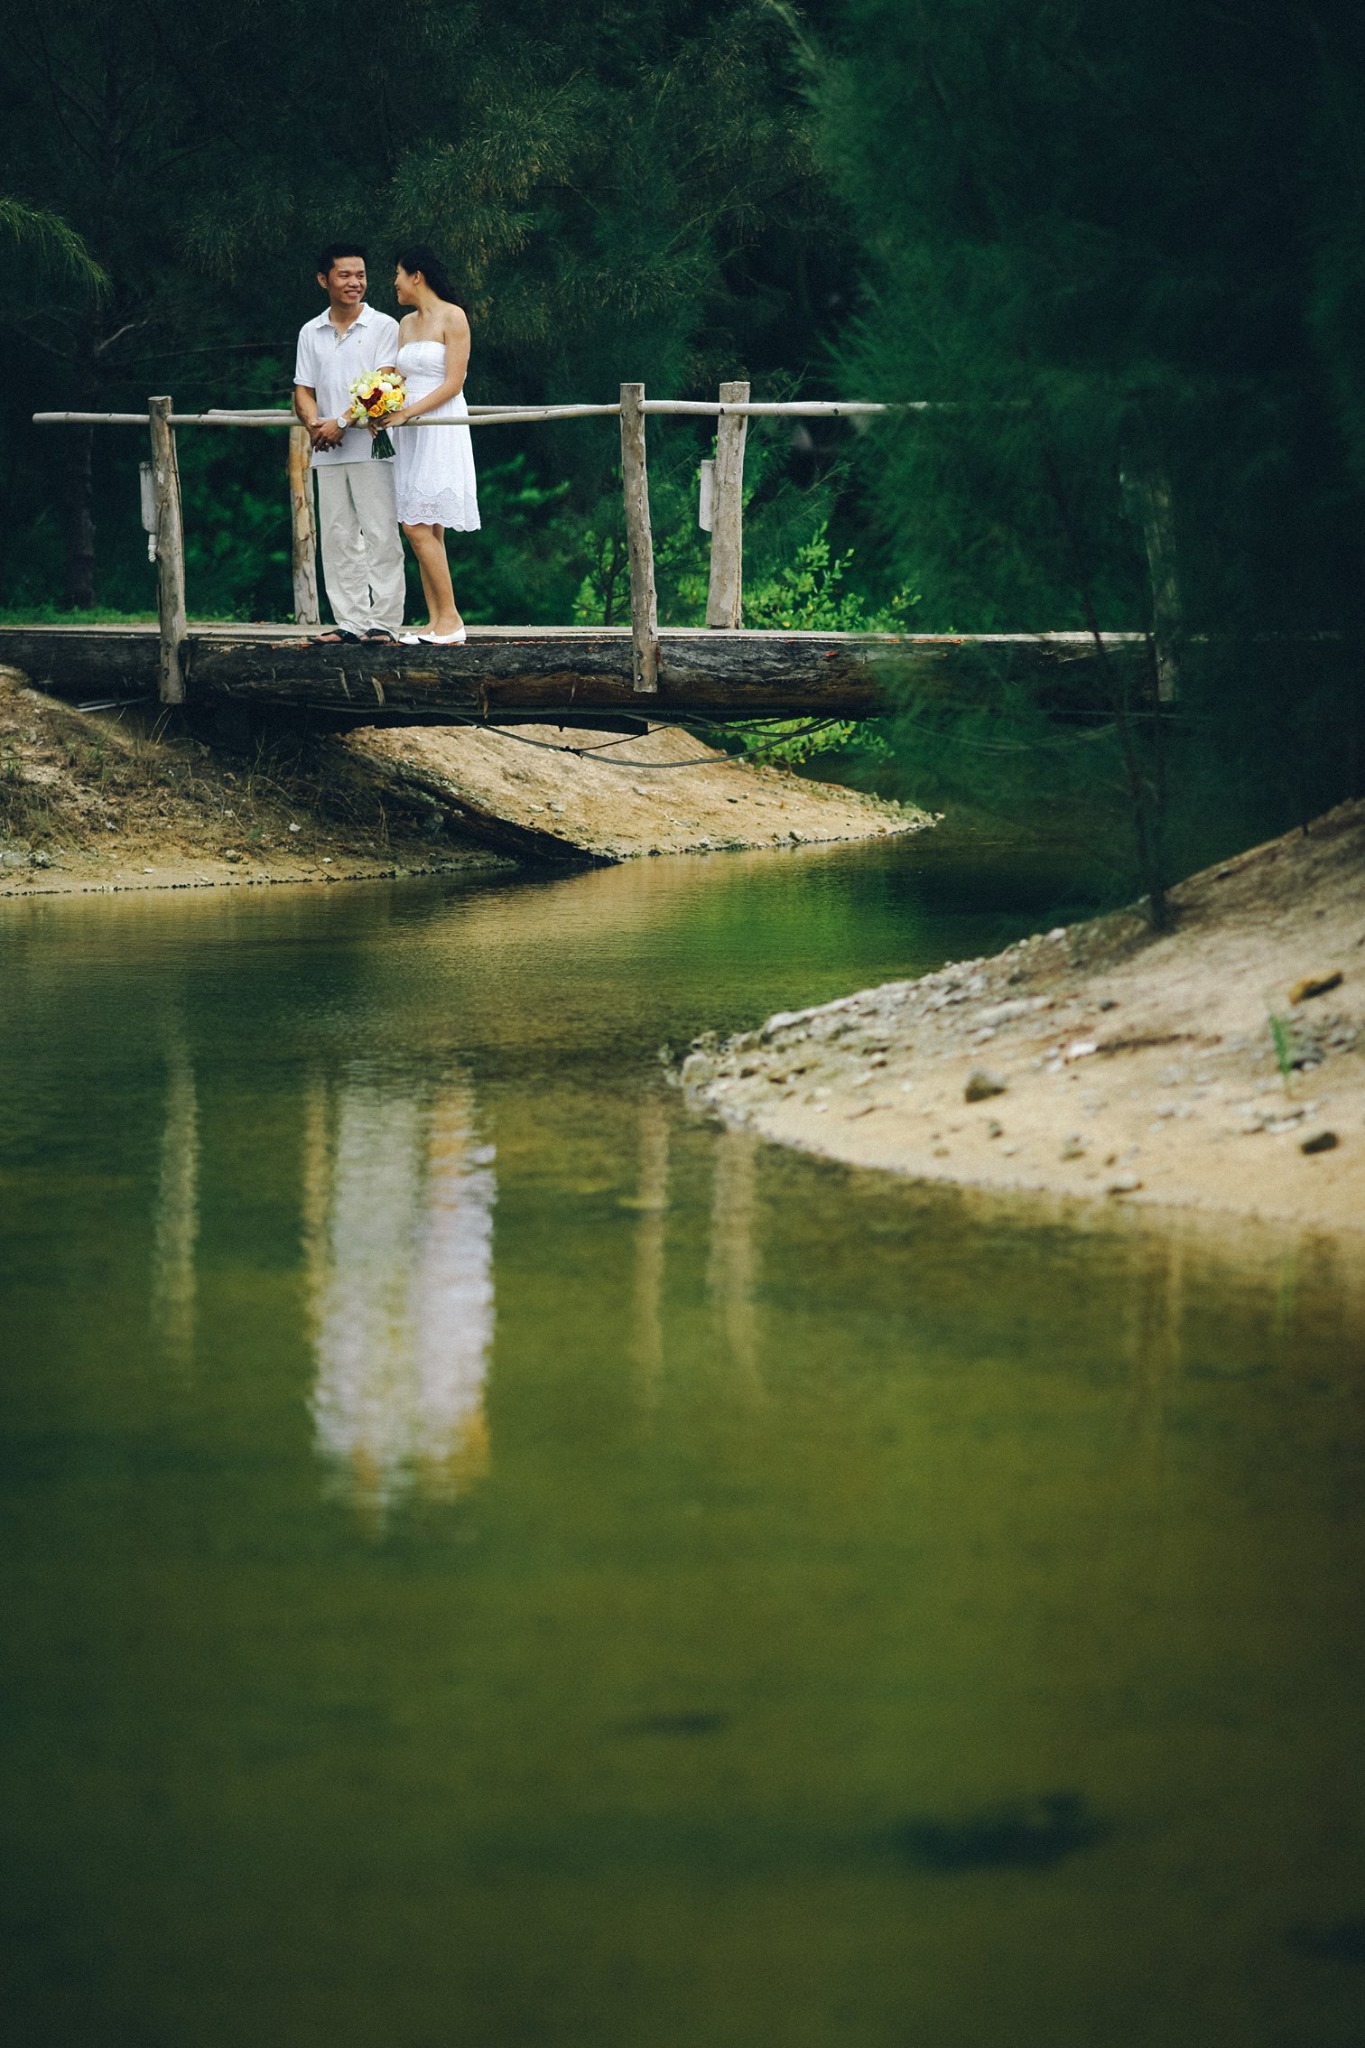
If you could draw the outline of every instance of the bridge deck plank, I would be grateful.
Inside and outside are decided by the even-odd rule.
[[[313,630],[286,625],[191,622],[183,656],[188,704],[297,707],[368,723],[433,723],[615,713],[638,718],[642,707],[633,685],[629,627],[473,627],[467,645],[453,649],[372,644],[320,645]],[[891,707],[886,685],[893,669],[908,670],[935,688],[989,693],[993,677],[1025,667],[1080,679],[1097,657],[1088,634],[937,636],[663,628],[658,696],[650,699],[649,716],[663,719],[882,715]],[[25,671],[35,683],[73,701],[156,691],[158,638],[155,624],[0,626],[0,661]],[[1108,653],[1133,652],[1145,644],[1141,634],[1104,635]]]

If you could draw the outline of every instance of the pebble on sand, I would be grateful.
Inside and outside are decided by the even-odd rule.
[[[1297,1005],[1306,1000],[1328,992],[1341,985],[1344,977],[1340,969],[1323,974],[1306,976],[1294,984],[1288,992],[1288,999],[1291,1005]]]
[[[986,1100],[1006,1092],[1008,1087],[1005,1081],[983,1069],[975,1069],[969,1077],[964,1090],[964,1099],[970,1103]]]

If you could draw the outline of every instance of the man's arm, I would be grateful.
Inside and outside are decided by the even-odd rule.
[[[326,420],[320,419],[315,388],[297,382],[294,386],[293,404],[296,415],[308,430],[313,447],[334,447],[340,445],[344,434],[344,427],[335,419]]]
[[[378,347],[380,358],[380,368],[396,368],[398,352],[401,346],[401,330],[399,322],[387,315],[378,315],[379,329]]]

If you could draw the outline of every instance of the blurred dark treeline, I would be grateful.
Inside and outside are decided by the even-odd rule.
[[[50,0],[12,45],[0,92],[0,193],[61,215],[109,277],[104,293],[16,242],[0,284],[25,396],[0,414],[0,606],[148,607],[153,589],[136,515],[137,432],[30,428],[36,407],[135,408],[158,389],[186,408],[284,398],[297,326],[321,305],[312,260],[320,240],[353,232],[371,249],[371,298],[386,306],[395,243],[416,235],[446,250],[476,331],[470,393],[485,402],[610,397],[625,376],[672,395],[709,395],[723,376],[749,375],[763,395],[857,395],[937,402],[865,432],[753,432],[745,564],[753,618],[816,625],[907,617],[924,631],[1156,629],[1145,656],[1097,664],[1087,702],[1068,705],[1003,673],[949,699],[905,685],[894,764],[913,795],[1082,830],[1110,887],[1160,893],[1172,872],[1365,788],[1365,9],[1344,0],[818,0],[798,11],[771,0],[508,0],[497,10],[451,0],[398,0],[380,16],[347,0],[225,0],[202,16],[156,1]],[[586,424],[483,434],[478,444],[486,531],[461,551],[458,587],[472,619],[620,618],[624,559],[613,431]],[[193,611],[285,617],[290,603],[281,444],[262,433],[182,434]],[[695,618],[705,575],[693,493],[703,430],[651,423],[650,463],[664,617]]]
[[[325,304],[314,280],[319,243],[353,234],[370,250],[371,298],[393,311],[392,256],[402,238],[431,240],[445,252],[476,331],[469,391],[481,401],[609,399],[628,376],[672,395],[705,393],[743,368],[770,389],[822,388],[830,336],[851,309],[856,252],[817,157],[787,22],[758,0],[505,0],[497,9],[451,0],[395,0],[380,11],[345,0],[228,0],[204,13],[160,0],[48,0],[13,43],[0,85],[0,192],[56,212],[77,231],[112,283],[101,297],[16,248],[2,278],[6,333],[26,366],[23,399],[0,417],[0,501],[9,542],[0,561],[0,606],[145,607],[155,599],[137,519],[137,431],[31,428],[33,409],[138,409],[150,391],[173,393],[178,409],[286,398],[298,325]],[[619,605],[615,433],[610,423],[485,436],[478,445],[488,530],[463,555],[471,617],[566,620],[583,588]],[[201,614],[287,617],[290,601],[282,441],[261,433],[198,430],[181,434],[191,608]],[[675,575],[695,570],[697,432],[689,427],[653,435],[662,527],[687,526]],[[797,544],[819,517],[800,492],[811,477],[775,443],[768,497],[784,500]]]
[[[1106,663],[1091,718],[1059,723],[1031,690],[998,683],[991,715],[909,692],[898,746],[924,799],[989,798],[997,811],[1085,820],[1096,857],[1122,887],[1134,876],[1159,905],[1164,881],[1224,847],[1311,816],[1365,784],[1365,11],[1353,0],[1058,0],[844,0],[831,49],[808,38],[808,72],[822,117],[822,158],[852,215],[865,261],[866,297],[843,346],[845,381],[872,395],[944,400],[954,409],[911,416],[879,433],[862,469],[885,574],[920,587],[922,629],[1159,628],[1146,664]],[[1158,665],[1179,690],[1167,715],[1157,716]]]

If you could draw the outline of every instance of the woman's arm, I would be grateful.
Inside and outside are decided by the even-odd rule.
[[[446,351],[446,374],[441,384],[433,391],[395,414],[387,424],[394,426],[406,424],[437,408],[462,391],[468,364],[471,337],[468,319],[460,308],[451,306],[443,320],[441,337]]]
[[[400,352],[405,337],[404,330],[410,326],[413,316],[409,314],[402,317],[398,324],[398,336]],[[398,367],[396,362],[386,363],[376,366],[376,373],[383,374],[398,374]]]

